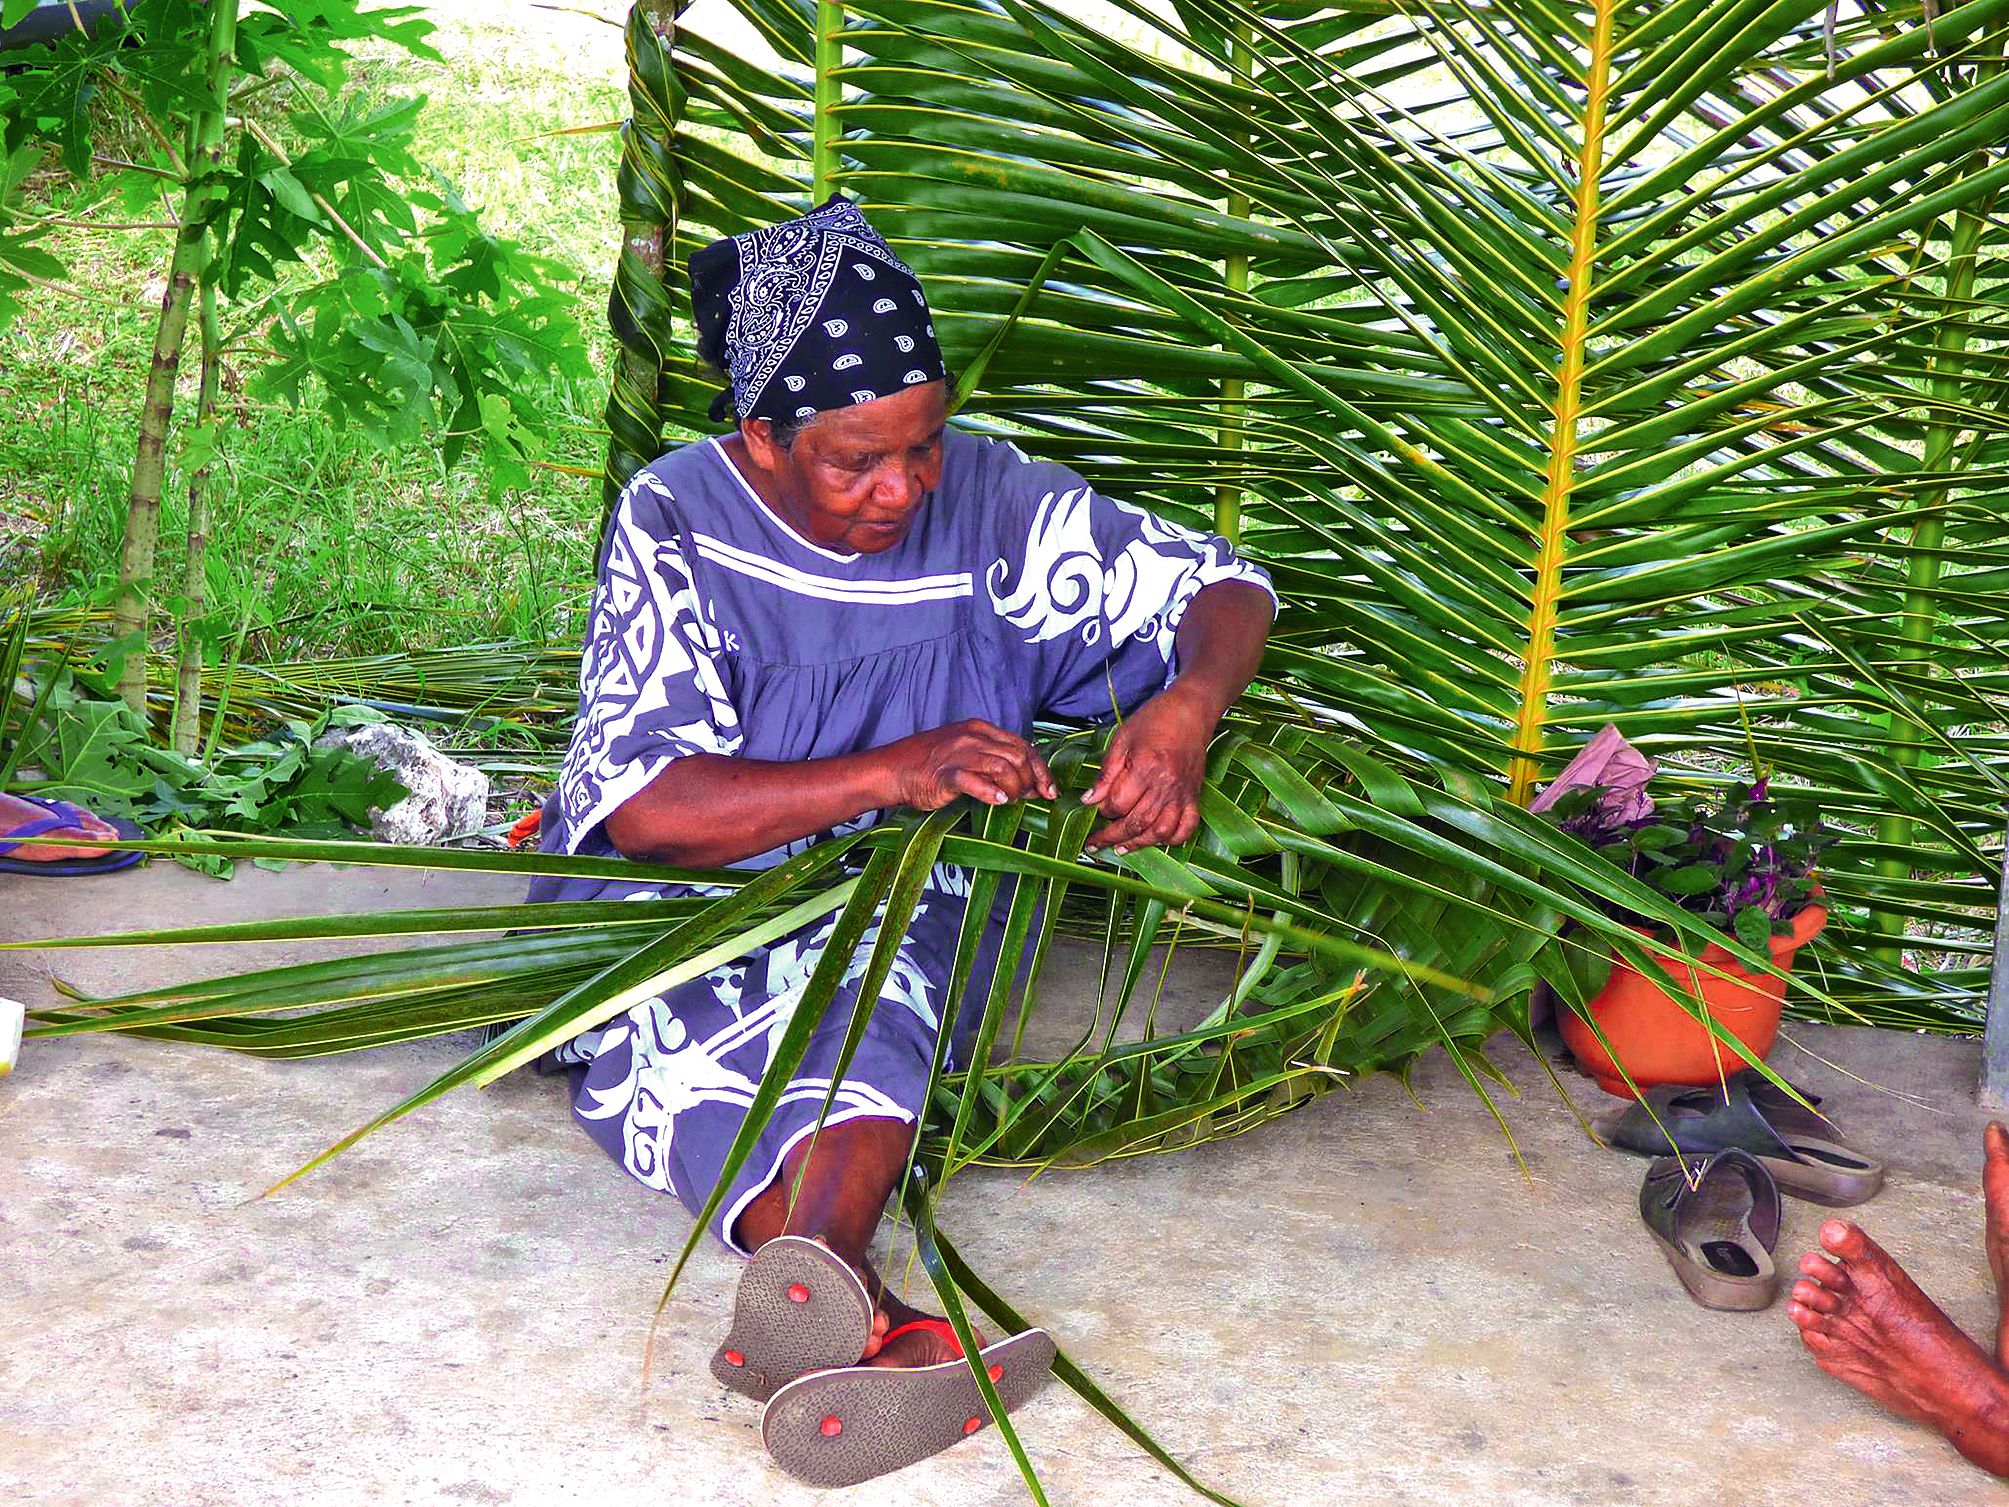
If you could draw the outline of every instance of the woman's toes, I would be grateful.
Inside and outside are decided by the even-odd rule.
[[[1857,1261],[1867,1258],[1875,1248],[1873,1244],[1860,1228],[1851,1222],[1836,1219],[1823,1222],[1819,1234],[1820,1244],[1828,1253],[1842,1261]]]
[[[1797,1281],[1792,1288],[1792,1297],[1797,1305],[1820,1314],[1835,1314],[1842,1304],[1839,1296],[1817,1283],[1803,1278]]]
[[[1838,1290],[1847,1286],[1848,1278],[1847,1268],[1825,1254],[1810,1251],[1802,1256],[1797,1270],[1804,1276],[1810,1278],[1831,1289]]]
[[[870,1356],[872,1364],[897,1368],[925,1367],[956,1359],[953,1349],[929,1331],[910,1331],[894,1340],[890,1346],[882,1344]]]
[[[884,1343],[884,1337],[890,1327],[890,1320],[883,1309],[875,1309],[861,1358],[869,1360],[880,1351]]]
[[[1829,1314],[1800,1300],[1797,1293],[1787,1302],[1787,1315],[1803,1332],[1812,1330],[1826,1332],[1829,1324]]]

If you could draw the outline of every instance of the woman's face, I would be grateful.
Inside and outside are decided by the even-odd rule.
[[[751,421],[740,428],[750,456],[770,484],[762,496],[807,538],[824,547],[874,554],[891,548],[903,540],[921,503],[940,481],[947,384],[938,380],[863,404],[827,411],[798,435],[789,450],[775,444],[765,421]]]

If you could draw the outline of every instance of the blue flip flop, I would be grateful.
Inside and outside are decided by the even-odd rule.
[[[92,859],[48,860],[17,859],[4,856],[21,846],[24,840],[76,826],[90,814],[71,802],[30,796],[16,796],[42,808],[48,814],[27,823],[0,840],[0,873],[72,877],[114,872],[137,864],[146,856],[139,851],[116,851]],[[138,839],[144,835],[136,825],[121,818],[101,818],[124,840]],[[92,845],[87,840],[79,846]]]

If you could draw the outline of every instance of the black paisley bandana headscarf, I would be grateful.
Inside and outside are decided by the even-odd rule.
[[[742,419],[791,420],[884,397],[913,385],[943,379],[947,374],[922,289],[914,276],[850,201],[837,194],[801,218],[711,243],[694,254],[689,264],[700,353],[728,374],[731,389],[712,405],[713,420],[724,419],[728,405]]]

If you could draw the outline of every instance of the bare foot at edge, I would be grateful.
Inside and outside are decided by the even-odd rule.
[[[1944,1435],[1966,1458],[1998,1475],[2009,1474],[2009,1381],[1980,1347],[1959,1330],[1888,1254],[1853,1223],[1831,1219],[1820,1227],[1821,1251],[1804,1255],[1787,1310],[1819,1367],[1885,1407]]]
[[[1998,1121],[1993,1121],[1984,1129],[1984,1167],[1982,1179],[1986,1209],[1984,1244],[2002,1312],[1998,1326],[1996,1350],[1998,1363],[2009,1357],[2009,1131]]]

